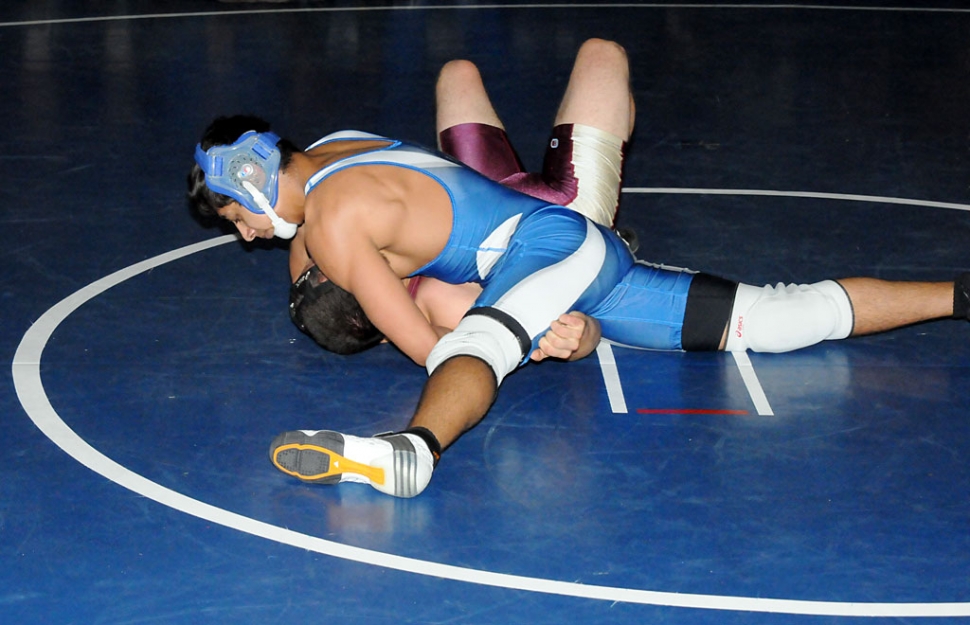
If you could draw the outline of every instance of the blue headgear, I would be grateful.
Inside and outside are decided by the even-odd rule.
[[[266,214],[271,219],[276,237],[291,239],[296,233],[297,225],[283,221],[274,210],[278,194],[278,183],[281,155],[276,145],[279,140],[279,136],[272,132],[258,133],[254,131],[246,131],[232,145],[215,145],[204,151],[199,143],[195,151],[195,160],[205,174],[206,184],[211,190],[231,197],[253,214]]]

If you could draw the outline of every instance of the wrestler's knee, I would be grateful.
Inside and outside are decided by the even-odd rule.
[[[457,87],[461,85],[472,84],[482,84],[482,79],[480,73],[477,67],[473,62],[463,59],[450,60],[443,66],[438,75],[437,86],[438,90]]]
[[[585,41],[581,46],[577,55],[577,62],[590,62],[600,64],[604,63],[609,64],[621,65],[625,67],[628,63],[627,53],[621,45],[613,41],[597,38],[592,38]]]
[[[500,311],[490,308],[474,308],[466,314],[454,330],[440,339],[427,358],[426,365],[427,370],[430,375],[444,362],[455,356],[470,356],[478,358],[488,364],[495,374],[497,385],[522,362],[531,350],[531,340],[519,323]]]
[[[748,285],[739,285],[729,327],[726,347],[727,351],[785,352],[807,347],[825,340],[843,339],[851,334],[854,321],[852,305],[844,289],[836,281],[823,281],[812,284],[781,284],[759,288]]]

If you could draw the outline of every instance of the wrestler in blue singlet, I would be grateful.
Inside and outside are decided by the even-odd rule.
[[[331,164],[310,177],[305,188],[307,194],[328,176],[349,167],[368,165],[389,165],[409,168],[435,179],[450,195],[453,213],[452,231],[445,248],[436,258],[413,274],[430,276],[453,284],[475,282],[484,286],[474,309],[486,308],[500,311],[519,324],[531,340],[534,348],[552,319],[569,309],[591,314],[615,289],[634,261],[625,244],[609,229],[595,224],[572,210],[529,197],[494,182],[462,164],[416,146],[361,132],[344,131],[328,135],[307,149],[335,140],[387,140],[389,145],[351,156]]]

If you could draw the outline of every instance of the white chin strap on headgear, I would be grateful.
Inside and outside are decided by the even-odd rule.
[[[259,207],[270,219],[274,229],[274,236],[284,239],[292,239],[297,232],[298,225],[287,222],[278,216],[263,193],[248,181],[243,181],[242,185],[252,196],[254,200]]]

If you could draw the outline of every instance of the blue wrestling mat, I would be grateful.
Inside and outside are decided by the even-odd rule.
[[[647,352],[604,345],[583,362],[530,365],[508,377],[489,416],[445,453],[428,490],[414,500],[393,499],[365,486],[309,487],[276,471],[266,456],[270,440],[281,430],[326,428],[362,435],[402,428],[409,418],[427,374],[389,345],[349,358],[324,353],[291,325],[287,313],[287,251],[278,244],[245,244],[218,228],[203,229],[184,204],[184,181],[200,131],[218,113],[261,114],[300,144],[348,127],[434,144],[433,85],[439,67],[452,57],[475,60],[523,161],[536,169],[576,48],[590,36],[616,39],[629,53],[638,118],[626,165],[619,223],[638,231],[641,258],[760,284],[865,275],[888,279],[949,280],[970,266],[968,154],[970,135],[970,9],[942,0],[931,8],[830,3],[473,5],[185,2],[97,3],[11,2],[0,8],[4,184],[0,222],[5,226],[2,345],[12,374],[3,380],[0,467],[0,621],[32,623],[272,623],[346,621],[377,624],[730,624],[966,623],[970,617],[970,324],[941,321],[780,355]]]

